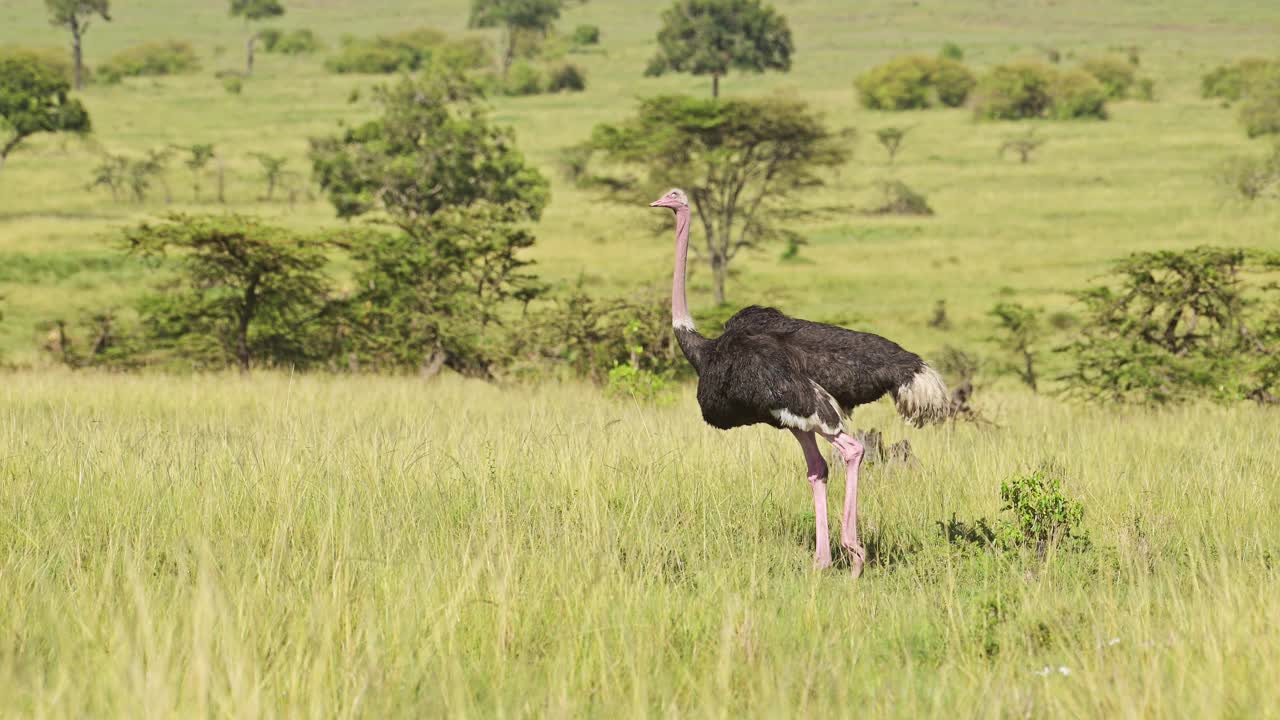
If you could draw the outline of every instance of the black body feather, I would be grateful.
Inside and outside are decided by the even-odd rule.
[[[778,428],[798,426],[779,417],[781,410],[796,418],[813,418],[819,427],[842,428],[842,418],[857,406],[870,403],[909,384],[927,366],[919,356],[878,335],[790,317],[773,308],[750,306],[739,311],[726,323],[724,333],[716,339],[705,338],[692,329],[676,328],[675,332],[683,353],[699,374],[697,398],[707,424],[723,429],[761,423]]]

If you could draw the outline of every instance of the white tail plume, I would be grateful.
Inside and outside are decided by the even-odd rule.
[[[917,428],[929,423],[942,422],[952,415],[952,404],[945,383],[939,374],[926,364],[906,382],[893,391],[896,406],[901,416]]]

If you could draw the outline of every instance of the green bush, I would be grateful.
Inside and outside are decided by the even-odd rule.
[[[572,43],[576,46],[586,46],[598,44],[600,39],[600,31],[598,26],[587,24],[576,26],[572,36]]]
[[[1241,106],[1239,119],[1250,138],[1273,134],[1280,134],[1280,64],[1272,66],[1267,72],[1253,81]]]
[[[964,57],[964,51],[958,44],[949,41],[944,43],[939,53],[939,57],[956,61],[963,61]]]
[[[1088,534],[1081,529],[1084,512],[1083,503],[1064,495],[1060,481],[1049,468],[1041,468],[1027,475],[1011,478],[1002,483],[1000,493],[1003,504],[1002,510],[1013,514],[1013,519],[1001,519],[994,525],[994,533],[997,543],[1007,549],[1023,548],[1032,549],[1043,559],[1049,547],[1068,541],[1074,549],[1085,549],[1089,546]]]
[[[928,108],[929,104],[932,72],[935,65],[935,59],[921,56],[906,56],[894,59],[869,71],[857,79],[855,83],[863,107],[875,110],[907,110]]]
[[[931,78],[931,82],[941,103],[949,107],[958,107],[964,104],[976,84],[976,80],[972,73],[957,60],[945,58],[939,58],[934,63]]]
[[[1151,78],[1143,77],[1138,80],[1135,89],[1135,95],[1136,99],[1148,102],[1156,100],[1155,85],[1155,81]]]
[[[59,48],[47,47],[33,48],[14,46],[0,47],[0,60],[7,59],[30,60],[56,71],[58,75],[70,83],[74,83],[74,68],[68,53]],[[90,69],[87,65],[83,67],[86,80],[91,77]]]
[[[871,214],[890,215],[932,215],[934,211],[929,205],[925,196],[909,187],[904,182],[897,180],[886,180],[878,183],[882,198],[881,203],[870,211]]]
[[[317,52],[323,48],[323,44],[315,34],[310,29],[297,29],[286,33],[281,33],[277,30],[264,30],[259,36],[263,41],[264,50],[268,52],[289,55],[311,54]]]
[[[542,93],[547,85],[540,70],[530,64],[522,62],[512,66],[502,89],[504,94],[518,96],[536,95]]]
[[[547,84],[547,92],[557,92],[564,91],[577,92],[585,90],[586,85],[585,74],[574,64],[566,63],[550,71]]]
[[[238,75],[228,75],[222,78],[222,85],[225,91],[229,94],[238,95],[242,93],[244,82],[242,77]]]
[[[105,63],[99,67],[99,75],[105,82],[117,82],[125,77],[174,75],[193,72],[199,69],[199,60],[190,43],[183,41],[168,41],[143,44],[116,53]]]
[[[1106,119],[1107,115],[1105,106],[1107,93],[1103,85],[1088,73],[1080,70],[1069,70],[1057,73],[1050,86],[1051,104],[1051,116],[1056,119],[1064,120],[1081,119]]]
[[[390,74],[402,71],[417,71],[435,59],[469,68],[483,67],[491,62],[487,45],[478,38],[451,40],[442,32],[427,27],[402,33],[363,39],[344,37],[338,53],[325,61],[326,68],[335,73]]]
[[[1250,87],[1268,72],[1277,62],[1263,58],[1252,57],[1242,59],[1234,63],[1220,66],[1204,76],[1201,82],[1201,95],[1206,99],[1217,98],[1235,102],[1246,96]]]
[[[993,120],[1011,120],[1044,117],[1052,106],[1051,86],[1058,71],[1037,62],[1022,62],[995,67],[979,81],[976,90],[975,114],[981,118]]]
[[[994,120],[1009,120],[1043,118],[1066,119],[1091,118],[1106,119],[1106,92],[1102,85],[1092,76],[1081,70],[1061,70],[1036,62],[1021,62],[995,67],[980,81],[976,90],[975,115],[980,118]]]
[[[1096,79],[1102,85],[1107,99],[1122,99],[1126,97],[1136,81],[1136,74],[1133,66],[1125,59],[1113,56],[1106,56],[1085,60],[1080,68]]]

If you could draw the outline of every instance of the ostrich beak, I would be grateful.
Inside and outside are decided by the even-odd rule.
[[[660,207],[665,207],[661,198],[649,204],[649,207],[653,208]]]

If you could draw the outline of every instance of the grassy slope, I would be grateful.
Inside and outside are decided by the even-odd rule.
[[[815,201],[869,202],[872,181],[892,173],[927,193],[939,215],[921,220],[842,218],[807,228],[809,264],[778,264],[774,247],[747,258],[729,292],[732,302],[772,302],[791,312],[887,333],[928,353],[947,342],[965,345],[985,335],[981,317],[1003,288],[1029,300],[1065,307],[1063,291],[1078,286],[1126,250],[1211,243],[1251,245],[1274,243],[1276,208],[1242,210],[1225,204],[1209,173],[1226,156],[1249,148],[1230,111],[1196,97],[1197,78],[1205,69],[1230,57],[1269,52],[1280,14],[1254,3],[954,2],[857,2],[780,1],[794,28],[799,48],[795,70],[787,75],[730,77],[725,92],[796,91],[825,110],[832,122],[861,128],[856,160]],[[230,156],[232,207],[309,227],[333,221],[323,200],[302,198],[297,206],[262,203],[254,151],[288,154],[295,170],[304,171],[306,139],[369,111],[346,98],[377,78],[327,76],[319,58],[260,57],[259,72],[240,97],[226,94],[212,72],[240,66],[244,26],[226,16],[220,3],[116,2],[114,23],[94,25],[86,43],[90,65],[131,44],[173,36],[195,42],[206,67],[197,75],[90,88],[83,94],[98,129],[91,144],[44,138],[13,157],[0,179],[0,284],[9,319],[0,325],[0,347],[13,361],[34,359],[33,325],[84,308],[124,302],[149,282],[142,269],[118,263],[103,234],[111,228],[167,209],[157,191],[151,204],[114,206],[104,191],[85,191],[96,147],[133,154],[171,142],[215,142]],[[637,197],[637,208],[598,207],[554,173],[557,149],[585,137],[594,123],[624,117],[636,96],[663,91],[707,92],[705,81],[683,77],[644,79],[638,74],[651,51],[657,13],[647,4],[597,1],[568,13],[563,25],[594,21],[602,26],[606,54],[575,56],[589,71],[590,89],[582,95],[495,100],[497,119],[515,126],[522,148],[555,179],[554,197],[534,253],[548,277],[569,281],[580,277],[602,291],[665,281],[669,271],[669,240],[649,233],[653,218]],[[1030,167],[996,158],[996,148],[1017,126],[974,123],[963,110],[898,115],[870,113],[857,108],[850,81],[870,65],[906,51],[934,52],[945,39],[960,43],[977,67],[1034,53],[1038,44],[1082,56],[1133,43],[1142,48],[1143,71],[1157,78],[1160,103],[1116,103],[1111,122],[1045,125],[1049,143]],[[466,16],[464,0],[347,2],[294,2],[281,27],[312,27],[333,45],[343,32],[366,34],[426,25],[462,32]],[[65,38],[44,22],[39,3],[0,0],[0,43],[60,45]],[[914,126],[895,169],[888,169],[870,131],[888,123]],[[923,325],[935,300],[945,298],[960,329],[945,335]],[[191,199],[185,172],[179,165],[170,175],[179,208]],[[708,304],[706,274],[694,265],[694,308]]]
[[[862,519],[873,562],[857,584],[840,572],[811,573],[812,518],[801,456],[788,436],[761,428],[721,434],[700,424],[686,395],[678,407],[640,408],[559,386],[509,391],[451,379],[428,386],[412,380],[305,378],[140,378],[21,373],[1,388],[0,597],[0,693],[10,711],[32,716],[165,716],[470,717],[774,716],[1261,717],[1275,713],[1273,680],[1280,672],[1280,604],[1277,428],[1259,408],[1198,407],[1156,414],[1073,410],[1023,394],[994,397],[1005,428],[906,430],[919,454],[918,467],[870,467],[863,485]],[[1086,507],[1093,552],[1055,557],[1046,567],[948,545],[938,523],[997,515],[996,481],[1044,458],[1059,460]],[[883,404],[867,411],[862,422],[896,429]]]

